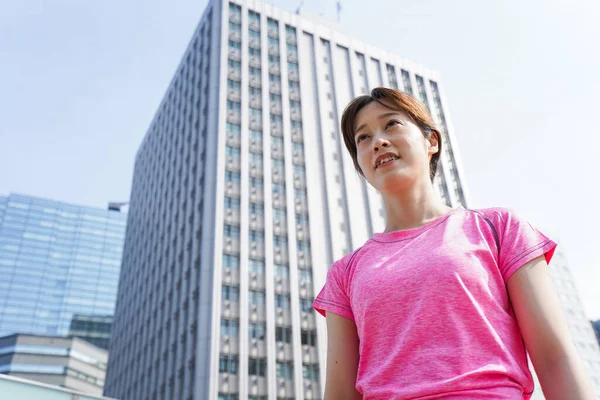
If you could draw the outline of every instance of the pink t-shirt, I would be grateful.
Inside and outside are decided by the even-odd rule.
[[[509,300],[506,284],[511,275],[524,264],[543,254],[549,262],[557,245],[511,211],[499,208],[474,211],[459,208],[416,229],[376,234],[359,249],[332,264],[328,272],[326,283],[314,302],[313,307],[324,316],[327,310],[355,321],[359,338],[359,362],[356,387],[365,399],[529,399],[533,391],[533,383],[521,334]],[[497,231],[500,247],[498,251],[492,229],[481,214],[493,223]]]

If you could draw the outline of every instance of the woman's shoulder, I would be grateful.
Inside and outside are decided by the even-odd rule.
[[[505,207],[487,207],[489,208],[467,209],[465,210],[477,216],[484,217],[490,220],[494,223],[503,224],[512,217],[514,218],[516,215],[515,211],[509,208]]]

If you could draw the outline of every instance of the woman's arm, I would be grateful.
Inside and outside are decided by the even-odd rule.
[[[324,400],[358,400],[362,399],[362,395],[355,389],[358,366],[359,356],[358,336],[355,323],[349,319],[327,311],[326,315],[327,325],[327,344],[328,342],[327,357],[326,382]]]
[[[594,391],[580,359],[569,332],[566,319],[547,269],[547,265],[544,256],[540,256],[518,269],[509,279],[507,285],[510,298],[524,341],[542,388],[546,400],[562,399],[583,400],[595,400]]]

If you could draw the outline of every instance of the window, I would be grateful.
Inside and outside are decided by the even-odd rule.
[[[259,216],[263,216],[263,206],[262,204],[254,203],[250,203],[249,206],[250,210],[250,214],[256,215]],[[239,205],[239,201],[238,199],[238,203]]]
[[[228,99],[227,104],[227,110],[230,111],[240,111],[241,109],[241,103],[237,102],[229,101]]]
[[[223,254],[223,267],[228,268],[235,269],[239,269],[239,256],[227,254]]]
[[[266,329],[264,323],[250,323],[248,329],[249,327],[249,339],[252,339],[265,340],[265,333]]]
[[[262,178],[254,177],[250,177],[250,187],[258,189],[262,189],[263,187],[263,180]]]
[[[402,79],[404,87],[404,91],[410,94],[412,94],[413,93],[412,86],[410,79],[410,75],[408,71],[404,70],[401,70]]]
[[[312,284],[312,274],[311,270],[309,270],[299,269],[299,279],[301,283]]]
[[[276,193],[280,195],[285,195],[285,188],[284,184],[280,183],[273,183],[272,186],[272,193],[274,194]]]
[[[310,250],[310,242],[306,241],[302,241],[298,240],[297,243],[297,248],[299,252],[306,252]]]
[[[294,165],[294,176],[303,179],[305,178],[305,167],[303,166],[298,165]],[[298,145],[297,143],[293,143],[293,145],[297,145],[293,146],[293,150],[296,154],[302,151],[298,149],[303,149],[303,145],[296,146]]]
[[[289,268],[287,265],[275,264],[275,276],[283,279],[289,280]]]
[[[280,57],[275,55],[270,55],[268,56],[268,60],[270,63],[274,63],[279,64],[280,62]]]
[[[226,182],[231,182],[235,184],[240,184],[240,174],[241,173],[237,172],[226,170],[225,173],[225,178]],[[238,201],[238,208],[239,206],[239,199]]]
[[[237,90],[241,89],[241,82],[235,81],[228,79],[227,84],[228,88],[233,89],[237,89]],[[232,124],[227,123],[227,127],[228,126]],[[239,126],[238,124],[238,128],[239,130]],[[229,132],[229,129],[228,130]]]
[[[273,28],[278,29],[278,23],[277,21],[270,18],[269,19],[268,17],[267,22],[269,28]]]
[[[262,138],[262,132],[260,131],[250,129],[249,131],[249,135],[250,139],[257,140],[261,140]]]
[[[288,327],[276,327],[276,341],[288,343],[292,343],[292,329]]]
[[[293,377],[293,364],[291,363],[287,363],[277,362],[276,365],[276,374],[277,378],[292,379]]]
[[[260,121],[262,118],[262,113],[261,109],[258,109],[250,107],[249,110],[249,115],[251,120],[256,120]]]
[[[317,338],[316,331],[312,330],[312,331],[301,330],[301,341],[302,345],[316,346],[317,342]]]
[[[425,85],[424,81],[422,77],[416,74],[416,78],[419,95],[420,99],[426,106],[429,110],[429,105],[426,93]]]
[[[269,73],[269,82],[274,83],[280,83],[280,79],[279,75]]]
[[[249,290],[249,296],[250,302],[253,306],[254,305],[261,307],[264,307],[265,303],[265,292],[261,291]]]
[[[221,333],[220,331],[221,336],[226,336],[237,337],[238,335],[238,321],[221,318]]]
[[[233,239],[239,239],[239,235],[240,231],[239,226],[229,225],[230,224],[225,224],[224,228],[224,232],[225,236],[227,236]]]
[[[249,358],[248,371],[249,375],[253,375],[265,377],[266,369],[267,364],[266,359],[259,359]]]
[[[229,146],[226,146],[226,155],[229,157],[239,158],[240,156],[240,149],[238,148],[233,147]]]
[[[300,307],[302,312],[312,312],[313,308],[312,305],[312,301],[308,299],[300,298]]]
[[[249,30],[249,39],[252,40],[252,39],[260,41],[260,33],[253,30]],[[258,53],[257,55],[260,56],[260,50],[258,50],[257,49]],[[256,55],[251,52],[250,51],[250,55]],[[252,50],[256,50],[254,49],[249,49]]]
[[[250,22],[259,23],[260,21],[260,14],[253,11],[249,11],[248,14],[248,18]]]
[[[264,271],[265,267],[264,262],[259,260],[251,260],[253,259],[249,260],[249,271],[256,274],[260,276],[264,275]]]
[[[240,206],[240,199],[238,198],[234,198],[227,196],[225,196],[225,207],[226,209],[230,209],[239,210]]]
[[[306,201],[306,193],[304,190],[296,189],[294,191],[294,197],[302,201]]]
[[[300,225],[301,224],[308,224],[308,215],[306,214],[296,214],[296,224]]]
[[[287,217],[287,213],[285,209],[273,209],[273,214],[272,214],[274,219],[279,219],[277,220],[285,221]]]
[[[257,166],[261,166],[262,164],[262,154],[252,153],[253,152],[249,153],[249,160],[251,165]]]
[[[262,231],[250,230],[249,233],[249,238],[251,242],[256,242],[260,244],[263,244],[264,242],[264,236]]]
[[[287,248],[287,238],[282,236],[276,235],[274,235],[273,238],[274,245],[277,247],[282,247]]]
[[[240,42],[236,42],[231,40],[228,40],[228,44],[229,48],[240,49],[241,49],[241,44]]]
[[[304,379],[316,381],[320,380],[319,379],[319,369],[318,365],[303,365],[303,375]]]
[[[248,361],[248,374],[250,375],[265,376],[265,372],[267,371],[267,360],[264,358],[249,358]]]
[[[249,90],[249,95],[252,96],[261,96],[262,91],[260,90],[262,89],[258,88],[250,87]]]
[[[271,139],[271,146],[273,150],[276,150],[283,151],[283,138],[274,136],[272,136]],[[283,161],[277,160],[273,160],[273,167],[279,167],[283,169]]]
[[[289,310],[290,308],[290,299],[289,295],[285,295],[275,294],[275,300],[276,308],[280,308],[285,310]]]
[[[231,286],[223,285],[222,288],[222,300],[224,301],[226,300],[234,302],[238,302],[239,300],[239,288],[235,286]]]
[[[238,362],[238,355],[231,355],[221,354],[219,362],[219,373],[226,373],[237,374]]]
[[[240,70],[241,68],[241,64],[239,61],[235,61],[230,59],[228,61],[228,67],[233,69],[237,69]]]
[[[296,36],[296,29],[291,26],[287,25],[285,26],[286,32],[286,34],[290,35],[294,37]]]

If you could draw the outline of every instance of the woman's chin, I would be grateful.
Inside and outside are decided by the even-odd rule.
[[[374,188],[381,192],[396,192],[401,191],[407,189],[413,185],[416,179],[412,176],[401,171],[396,171],[398,172],[387,174],[379,178],[375,183]]]

